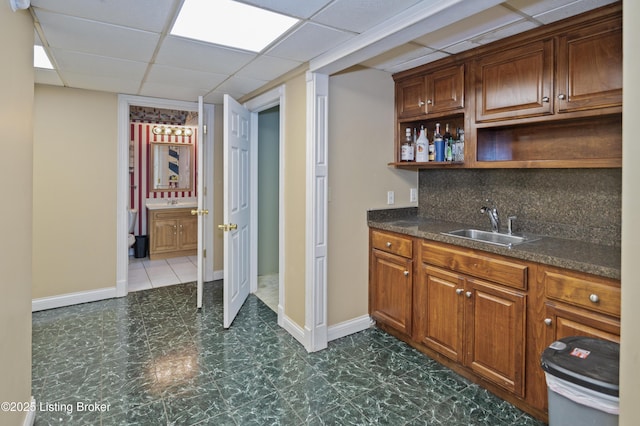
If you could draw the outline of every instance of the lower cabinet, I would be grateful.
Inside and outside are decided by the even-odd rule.
[[[372,318],[379,322],[389,326],[406,336],[410,336],[412,329],[412,299],[413,277],[412,240],[406,237],[373,231],[371,236],[370,281],[369,311]]]
[[[149,210],[149,215],[148,230],[150,241],[149,252],[150,260],[180,256],[196,255],[197,251],[197,217],[190,214],[191,209],[180,209]]]
[[[526,293],[520,291],[422,263],[420,273],[416,280],[414,294],[414,340],[471,369],[474,373],[519,396],[524,396]]]

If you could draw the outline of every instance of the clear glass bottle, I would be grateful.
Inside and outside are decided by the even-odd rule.
[[[411,132],[411,128],[406,128],[405,139],[401,147],[401,161],[414,161],[414,152],[413,141]]]

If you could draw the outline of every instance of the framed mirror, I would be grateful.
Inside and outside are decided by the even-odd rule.
[[[193,144],[183,144],[151,142],[150,147],[149,182],[149,187],[151,191],[191,191],[193,182]]]

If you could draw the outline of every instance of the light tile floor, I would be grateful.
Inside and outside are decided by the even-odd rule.
[[[230,329],[222,329],[222,281],[205,284],[203,309],[195,309],[196,285],[191,283],[135,292],[125,297],[33,313],[33,352],[32,387],[37,409],[35,425],[395,425],[505,425],[542,426],[538,421],[380,330],[373,328],[330,342],[328,349],[310,354],[276,323],[276,314],[254,295],[249,296]],[[105,404],[102,411],[76,409],[80,404]]]
[[[128,278],[128,286],[130,292],[144,290],[177,284],[193,282],[197,279],[197,258],[193,256],[154,260],[150,260],[146,257],[142,258],[129,257]]]
[[[274,274],[262,275],[258,276],[258,289],[255,294],[260,299],[275,312],[278,313],[279,293],[279,274]]]

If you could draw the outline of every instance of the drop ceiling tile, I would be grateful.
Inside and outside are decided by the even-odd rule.
[[[224,93],[235,94],[240,97],[253,91],[263,86],[267,81],[234,76],[227,80],[219,86],[215,87],[215,91]]]
[[[435,52],[426,55],[389,68],[390,69],[385,70],[392,73],[395,73],[410,69],[418,66],[430,63],[448,56],[450,56],[448,53],[440,51],[433,51]]]
[[[224,97],[225,93],[221,92],[210,92],[210,93],[206,95],[203,99],[205,103],[213,104],[217,104],[218,105],[223,104],[224,100]],[[240,96],[236,97],[233,98],[237,100],[241,97]]]
[[[103,91],[115,93],[130,94],[136,94],[140,85],[139,81],[120,79],[102,76],[81,74],[66,72],[63,76],[70,87],[91,90]]]
[[[419,2],[419,0],[336,0],[323,10],[313,17],[313,22],[317,22],[332,27],[355,32],[360,33],[379,24],[409,7]]]
[[[228,78],[228,75],[210,73],[163,65],[155,64],[151,68],[145,82],[157,84],[164,84],[183,87],[195,88],[201,92],[207,92],[221,83]]]
[[[451,54],[455,54],[463,52],[480,46],[477,44],[470,40],[465,40],[463,41],[455,44],[447,47],[447,48],[443,50]]]
[[[57,65],[62,73],[69,72],[80,74],[94,75],[118,78],[122,78],[130,80],[136,80],[140,81],[144,76],[147,67],[147,63],[88,54],[72,51],[57,49],[50,49],[51,53],[55,57]]]
[[[508,5],[522,12],[527,15],[532,17],[539,14],[557,9],[571,3],[574,3],[578,0],[506,0]]]
[[[239,2],[249,4],[287,15],[305,19],[310,17],[315,13],[333,0],[251,0],[238,0]]]
[[[257,56],[256,54],[218,46],[174,36],[167,36],[163,42],[157,55],[155,63],[164,65],[179,66],[184,68],[220,74],[233,74]]]
[[[584,0],[575,2],[559,8],[550,11],[535,15],[534,18],[544,24],[547,24],[579,14],[607,4],[613,3],[617,0]]]
[[[60,79],[56,71],[54,70],[38,68],[34,68],[34,82],[38,84],[44,84],[58,86],[63,86],[64,84]]]
[[[54,10],[58,13],[98,21],[149,31],[160,33],[179,2],[175,0],[135,0],[135,5],[129,0],[95,0],[91,1],[83,0],[31,0],[31,4],[35,9]]]
[[[59,14],[38,11],[37,16],[40,21],[46,39],[50,47],[118,58],[141,61],[149,61],[152,56],[159,39],[159,35],[149,32],[131,29],[110,24],[106,24]]]
[[[291,70],[302,64],[302,62],[294,61],[262,55],[257,58],[239,71],[237,75],[241,77],[246,77],[266,81],[273,80]]]
[[[361,63],[365,66],[382,70],[387,70],[396,66],[412,60],[418,58],[424,57],[434,52],[434,50],[423,46],[411,43],[407,43],[390,50],[382,54]]]
[[[162,84],[156,83],[145,83],[139,93],[139,95],[144,96],[160,97],[161,98],[194,102],[197,101],[198,97],[206,93],[195,88],[184,87],[177,85]]]
[[[307,22],[294,31],[267,52],[266,53],[272,56],[303,62],[305,62],[352,38],[352,34],[337,30],[313,23]]]
[[[480,35],[471,39],[474,43],[483,45],[514,35],[521,33],[539,26],[535,23],[524,19],[520,21],[495,30]]]
[[[416,39],[414,41],[422,45],[430,47],[434,49],[443,49],[478,35],[507,25],[522,19],[520,15],[506,8],[500,6],[496,6],[472,16]]]

